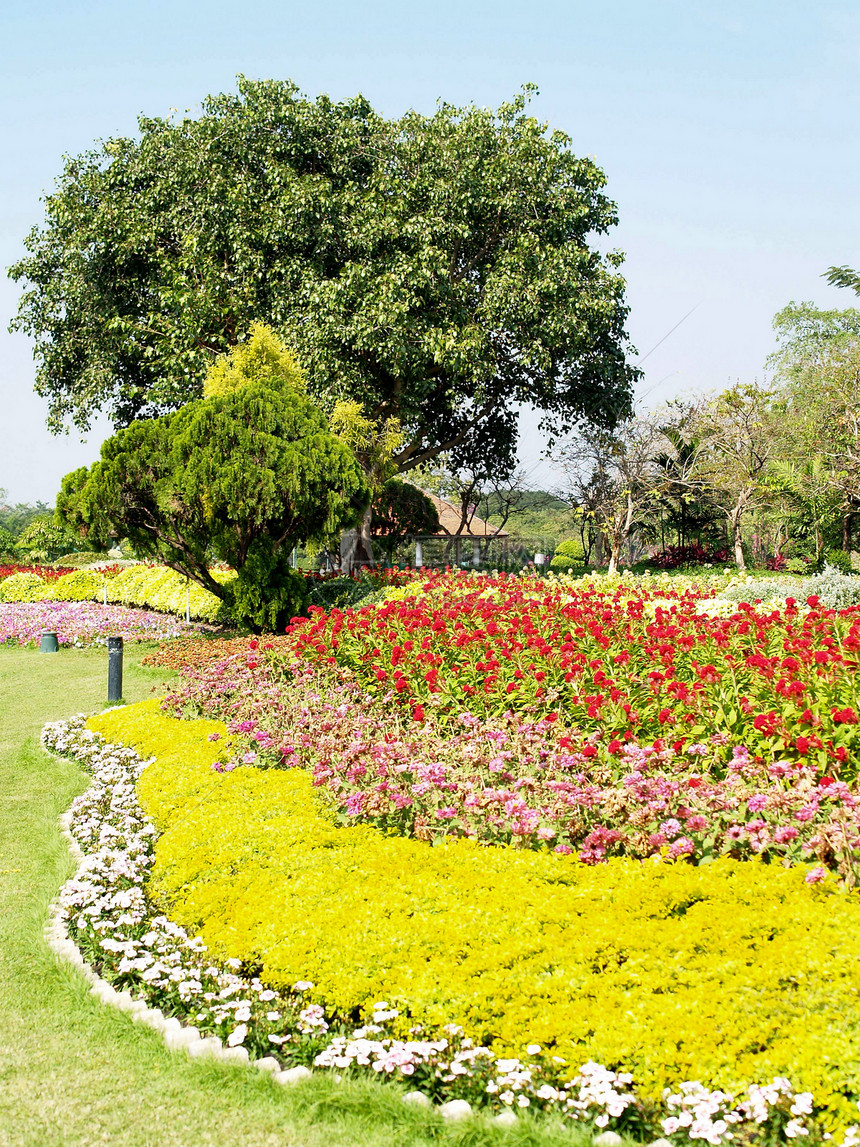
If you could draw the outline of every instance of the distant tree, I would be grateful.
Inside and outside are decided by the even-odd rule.
[[[209,395],[160,418],[135,422],[105,442],[99,463],[66,476],[58,502],[60,516],[90,540],[127,537],[138,555],[153,557],[196,581],[226,602],[236,619],[256,629],[279,629],[303,605],[303,581],[290,567],[290,552],[299,542],[326,537],[357,520],[368,495],[361,471],[352,452],[331,430],[323,414],[303,393],[301,376],[292,357],[264,327],[254,327],[250,341],[213,369]],[[209,571],[213,561],[227,562],[238,574],[224,586]]]
[[[31,563],[50,563],[78,548],[75,533],[56,520],[53,514],[32,518],[15,540],[14,549],[20,560]]]
[[[53,516],[53,508],[41,500],[33,504],[29,503],[17,503],[13,505],[4,504],[0,505],[0,524],[16,537],[35,519]],[[5,501],[5,491],[3,496],[0,501]]]
[[[803,374],[819,367],[836,353],[860,341],[860,310],[854,308],[823,310],[808,302],[796,303],[792,302],[778,312],[773,321],[773,328],[777,336],[778,348],[768,359],[768,366],[777,378],[793,381]]]
[[[585,429],[575,440],[558,452],[557,458],[564,477],[560,495],[574,507],[588,516],[608,543],[610,553],[608,568],[610,574],[616,573],[620,565],[622,550],[644,508],[667,484],[665,461],[674,448],[666,433],[665,418],[659,414],[631,419],[623,423],[612,433],[592,428]]]
[[[430,117],[411,112],[386,121],[361,97],[334,104],[327,96],[308,101],[292,83],[239,79],[238,94],[210,96],[197,120],[139,119],[139,138],[112,138],[91,151],[68,159],[55,191],[46,198],[46,221],[25,240],[28,252],[9,272],[25,288],[15,326],[35,339],[38,392],[49,400],[49,425],[87,427],[97,410],[106,410],[117,428],[164,414],[200,397],[211,360],[244,339],[253,320],[267,321],[296,351],[307,372],[309,392],[329,413],[337,399],[355,400],[375,420],[397,419],[406,434],[395,460],[400,473],[451,450],[460,466],[486,461],[493,473],[510,471],[516,450],[516,404],[527,402],[543,412],[550,437],[585,420],[608,427],[628,412],[637,369],[627,362],[626,308],[619,252],[603,253],[595,243],[617,223],[616,205],[604,194],[605,176],[593,161],[574,155],[569,138],[526,114],[531,88],[496,110],[441,104]]]
[[[745,570],[742,527],[745,515],[768,500],[771,494],[767,479],[772,461],[779,456],[784,426],[775,403],[775,389],[754,383],[739,383],[720,394],[703,399],[691,413],[686,427],[696,444],[695,459],[690,468],[690,480],[703,488],[722,510],[727,520],[736,564],[739,570]]]
[[[820,527],[835,517],[836,528],[829,530],[828,544],[848,549],[852,546],[852,523],[860,508],[860,336],[841,340],[824,353],[810,360],[803,360],[787,373],[784,404],[784,429],[791,432],[784,454],[784,462],[792,466],[802,481],[785,487],[793,491],[795,506],[800,506],[806,496],[806,516],[816,520],[816,551],[820,552],[824,539]],[[812,459],[816,465],[810,469]]]

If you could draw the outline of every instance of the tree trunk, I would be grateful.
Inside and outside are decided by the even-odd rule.
[[[624,517],[616,520],[615,527],[613,531],[611,546],[611,555],[607,575],[611,576],[617,573],[620,563],[622,547],[629,536],[635,508],[633,500],[628,493],[628,500]]]
[[[741,522],[743,514],[743,503],[739,503],[732,510],[729,515],[729,523],[731,527],[734,550],[735,561],[739,572],[745,572],[746,568],[742,547],[742,543]]]
[[[842,549],[846,552],[850,552],[852,541],[852,526],[853,512],[848,512],[843,516],[842,529]]]
[[[341,570],[343,574],[351,574],[354,569],[376,565],[375,561],[371,533],[372,511],[369,505],[364,513],[360,526],[356,529],[346,531],[342,534],[340,546]]]

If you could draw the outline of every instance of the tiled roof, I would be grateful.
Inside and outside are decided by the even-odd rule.
[[[440,523],[439,537],[458,535],[462,537],[491,537],[506,538],[510,536],[507,531],[493,526],[474,514],[461,529],[462,515],[459,507],[426,491],[422,491],[435,505]]]

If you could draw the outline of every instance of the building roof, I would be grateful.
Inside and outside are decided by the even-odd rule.
[[[421,491],[433,502],[438,514],[440,525],[439,533],[433,536],[445,537],[449,536],[472,537],[484,538],[489,537],[506,538],[510,536],[506,530],[493,526],[474,514],[461,529],[462,517],[461,509],[453,504],[427,491]]]

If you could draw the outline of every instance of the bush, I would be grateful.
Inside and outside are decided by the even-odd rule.
[[[853,570],[850,553],[841,549],[831,548],[823,551],[817,564],[818,568],[817,572],[821,572],[828,566],[844,574],[851,574]]]
[[[223,603],[236,622],[257,632],[281,632],[292,619],[305,613],[308,601],[308,585],[303,575],[289,566],[289,554],[258,551],[247,559],[236,577],[225,584],[226,595]]]
[[[798,574],[802,575],[811,572],[811,563],[807,562],[803,557],[796,556],[787,559],[785,562],[785,571],[789,573]]]
[[[753,578],[727,586],[717,597],[722,600],[752,604],[758,601],[766,603],[772,600],[784,602],[786,598],[791,597],[802,603],[811,591],[804,588],[811,579],[803,579],[795,577],[776,576]]]
[[[722,563],[729,561],[729,552],[725,547],[715,548],[707,544],[694,543],[686,545],[668,547],[653,557],[650,561],[654,567],[661,569],[674,569],[684,566]]]
[[[64,555],[62,561],[64,566],[71,566],[77,568],[81,568],[111,560],[109,555],[105,552],[87,551],[81,551]]]
[[[556,551],[550,563],[550,569],[556,572],[569,572],[584,571],[584,561],[567,556]]]
[[[54,600],[63,601],[80,601],[95,600],[99,598],[103,592],[104,578],[93,572],[85,570],[77,570],[60,577],[51,588],[51,596]]]
[[[825,564],[824,570],[819,574],[809,578],[810,592],[818,595],[823,606],[829,609],[840,610],[860,603],[860,577],[846,575],[834,567]]]
[[[163,612],[184,616],[188,601],[191,618],[212,622],[225,623],[229,622],[229,613],[221,600],[194,582],[187,581],[185,577],[164,566],[135,565],[123,570],[107,583],[108,601],[131,606],[143,606]],[[212,570],[213,577],[224,584],[236,576],[232,570]]]
[[[584,564],[585,555],[581,539],[578,537],[571,537],[561,542],[555,549],[555,556],[559,556],[571,559],[580,564]]]
[[[45,600],[51,596],[50,589],[47,582],[37,574],[28,572],[21,572],[11,574],[0,582],[0,601],[11,603],[16,602],[31,602]]]

